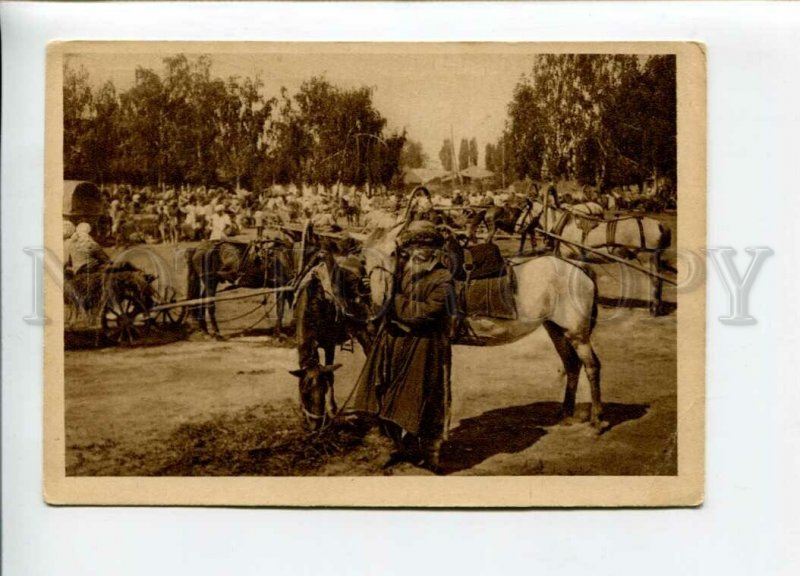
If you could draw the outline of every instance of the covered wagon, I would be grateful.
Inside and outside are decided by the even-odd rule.
[[[93,238],[101,244],[107,244],[111,239],[111,219],[106,201],[102,192],[95,184],[87,181],[64,180],[62,217],[66,220],[76,225],[84,221],[91,225]]]

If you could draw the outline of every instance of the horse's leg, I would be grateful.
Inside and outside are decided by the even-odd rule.
[[[488,236],[486,242],[488,243],[492,243],[497,230],[496,223],[491,219],[487,221]]]
[[[663,312],[662,297],[663,285],[663,281],[658,277],[662,271],[661,258],[661,250],[656,250],[652,255],[650,264],[652,276],[652,292],[650,302],[650,312],[652,316],[660,316]]]
[[[337,413],[338,409],[335,397],[334,379],[335,379],[333,371],[330,375],[331,380],[331,384],[328,396],[327,397],[327,402],[326,411],[331,417]],[[335,356],[335,345],[328,344],[324,349],[325,366],[331,366],[334,364]]]
[[[563,363],[567,380],[564,399],[562,407],[562,415],[565,420],[569,420],[574,414],[576,393],[580,375],[581,361],[576,352],[575,348],[568,340],[564,332],[563,328],[550,321],[546,321],[544,325]]]
[[[206,305],[201,303],[197,305],[194,310],[195,318],[202,333],[208,334],[208,326],[206,320]],[[206,294],[205,285],[200,289],[199,298],[205,298]]]
[[[209,301],[207,305],[209,319],[214,332],[213,337],[219,340],[225,339],[220,333],[220,331],[217,323],[216,314],[216,303],[214,299],[217,289],[219,281],[215,275],[210,281],[209,286]]]
[[[602,405],[600,384],[601,364],[587,336],[578,338],[577,337],[569,338],[569,341],[573,347],[583,365],[590,384],[592,406],[590,420],[592,426],[601,431],[607,424],[602,421]]]
[[[189,269],[187,281],[188,287],[188,297],[190,300],[197,299],[203,299],[206,295],[206,288],[202,268],[204,260],[202,256],[198,258],[194,256],[188,259],[187,264]],[[197,303],[190,307],[191,314],[199,329],[204,334],[208,332],[205,317],[205,306],[201,303]],[[197,267],[201,267],[200,273],[197,272]]]
[[[285,307],[285,296],[281,293],[275,293],[276,305],[276,313],[277,317],[276,320],[275,333],[276,337],[280,338],[282,334],[282,323]]]

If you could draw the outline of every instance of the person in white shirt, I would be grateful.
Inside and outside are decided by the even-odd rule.
[[[253,215],[256,231],[257,238],[261,239],[263,235],[264,225],[264,213],[259,205]]]
[[[368,213],[371,209],[371,201],[370,197],[366,194],[362,194],[360,198],[360,208],[362,213]]]
[[[220,241],[227,238],[227,231],[232,224],[230,216],[226,213],[222,204],[217,204],[214,209],[214,213],[211,218],[210,227],[211,229],[210,240],[215,241]]]

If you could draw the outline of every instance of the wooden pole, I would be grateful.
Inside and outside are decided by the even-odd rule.
[[[224,296],[218,296],[211,298],[201,298],[189,300],[177,301],[152,307],[149,311],[154,312],[187,306],[215,303],[217,302],[242,299],[251,298],[263,295],[295,291],[292,286],[283,286],[283,287],[259,289],[245,294],[236,294]]]
[[[549,230],[548,221],[548,216],[549,194],[549,189],[545,191],[543,202],[543,213],[542,211],[543,218],[543,227],[545,230]]]
[[[460,171],[459,159],[456,155],[454,140],[453,126],[451,123],[451,148],[452,162],[451,166],[453,171],[453,179],[454,183],[457,175],[458,179],[459,186],[463,188],[463,183]]]
[[[600,251],[566,239],[560,236],[539,228],[536,231],[564,243],[569,244],[578,248],[584,250],[611,261],[617,262],[627,266],[675,286],[677,286],[677,281],[671,279],[663,275],[654,272],[645,268],[613,255],[604,253]]]
[[[504,192],[506,187],[505,176],[505,154],[506,138],[504,133],[501,140],[502,144],[502,162],[501,171],[502,185]]]

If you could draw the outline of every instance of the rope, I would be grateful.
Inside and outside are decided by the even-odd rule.
[[[332,425],[342,414],[352,399],[358,386],[358,382],[357,379],[355,383],[352,387],[350,392],[342,405],[338,409],[334,415],[326,422],[325,421],[318,431],[309,434],[312,435],[320,435]],[[317,417],[317,415],[313,415],[311,416]]]

